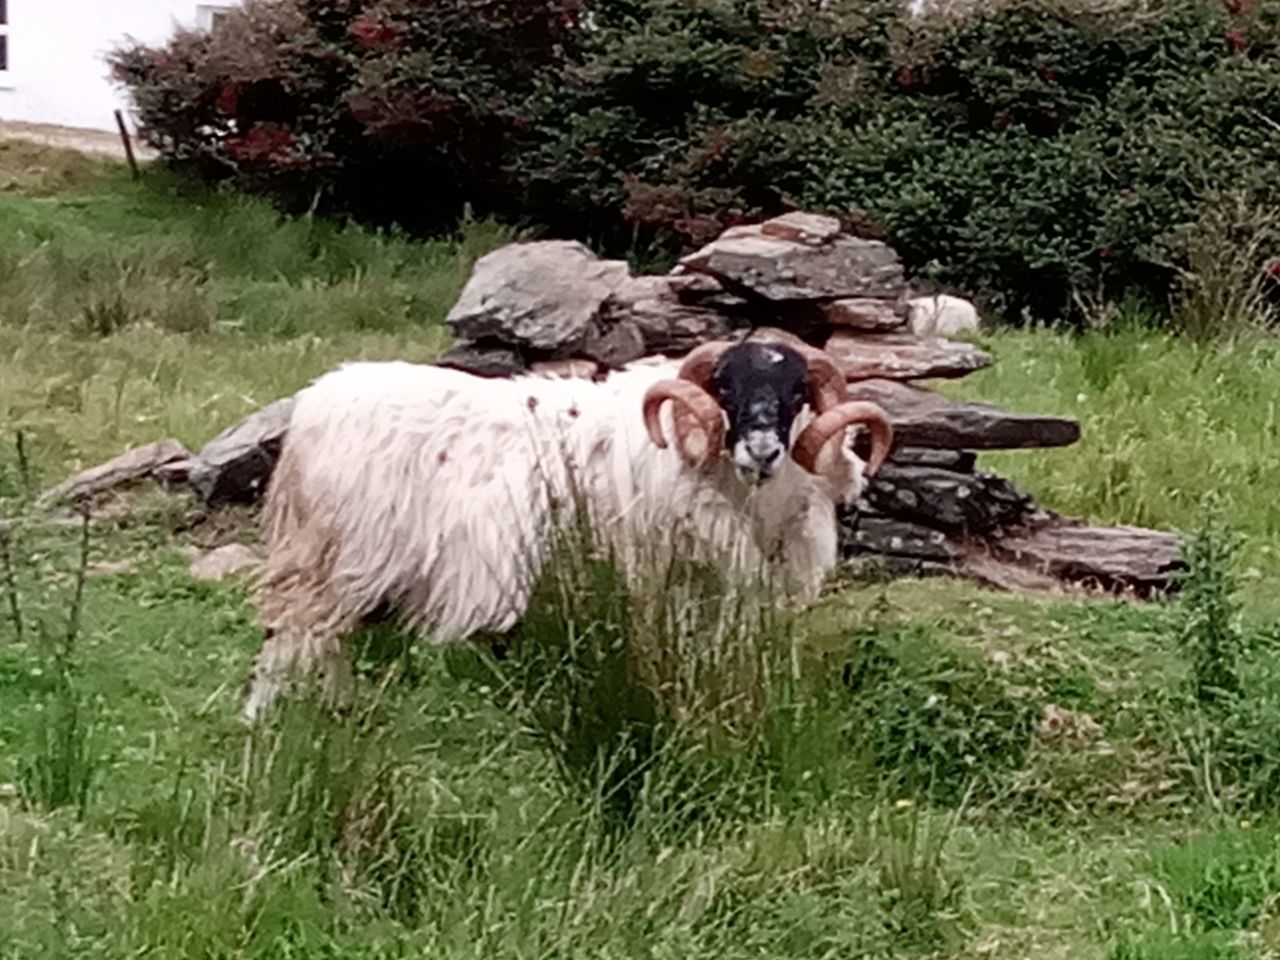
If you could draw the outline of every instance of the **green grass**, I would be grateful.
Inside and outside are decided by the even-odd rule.
[[[997,333],[982,339],[999,360],[992,368],[941,388],[949,394],[998,403],[1019,411],[1072,416],[1081,420],[1081,442],[1058,450],[988,454],[979,459],[986,467],[1010,477],[1052,509],[1104,523],[1124,523],[1186,531],[1206,495],[1219,496],[1245,543],[1247,590],[1250,600],[1280,618],[1280,599],[1269,585],[1280,579],[1280,499],[1274,496],[1274,478],[1280,474],[1280,338],[1253,337],[1229,344],[1196,344],[1159,332],[1133,328],[1081,337],[1042,331]]]
[[[0,140],[0,195],[36,197],[50,196],[71,191],[81,192],[124,182],[123,171],[119,165],[108,160],[93,157],[73,151],[52,149],[27,140]]]
[[[231,513],[204,518],[189,501],[147,491],[107,504],[94,520],[82,576],[77,529],[22,529],[8,548],[25,630],[16,636],[0,562],[0,786],[0,864],[0,960],[47,958],[899,958],[1208,958],[1268,956],[1280,949],[1277,724],[1280,708],[1275,495],[1280,350],[1263,340],[1209,348],[1132,330],[1080,339],[1035,331],[984,336],[999,364],[945,390],[1028,410],[1079,416],[1085,439],[1072,449],[983,456],[1053,508],[1099,520],[1192,529],[1204,494],[1215,490],[1244,545],[1238,625],[1243,693],[1233,708],[1199,704],[1192,695],[1196,633],[1177,606],[1000,594],[953,581],[851,583],[777,634],[742,634],[752,656],[721,649],[717,676],[761,678],[765,694],[731,730],[695,737],[623,708],[625,720],[659,732],[629,788],[626,823],[608,830],[599,786],[575,753],[584,724],[547,736],[561,710],[529,710],[543,696],[616,719],[632,688],[610,671],[610,641],[666,640],[595,574],[573,595],[578,637],[604,643],[574,681],[546,687],[518,667],[555,662],[568,639],[555,593],[531,620],[511,666],[415,646],[399,657],[395,632],[369,638],[356,713],[337,721],[298,703],[266,728],[248,733],[236,719],[242,684],[260,640],[243,582],[195,583],[185,570],[194,549],[254,533]],[[0,270],[0,506],[12,513],[26,494],[132,445],[171,435],[195,447],[242,415],[351,357],[432,359],[447,342],[439,326],[474,257],[502,234],[478,225],[459,240],[422,243],[278,217],[254,201],[203,194],[53,157],[71,171],[0,195],[0,219],[22,276]],[[62,772],[83,802],[60,805],[42,771]],[[79,629],[62,657],[76,586],[85,594]],[[23,469],[12,438],[24,434]]]
[[[151,171],[143,183],[132,184],[119,173],[76,180],[81,190],[42,196],[0,194],[0,225],[6,240],[0,252],[0,325],[92,338],[141,324],[176,333],[238,332],[289,337],[358,332],[391,333],[436,328],[455,299],[475,257],[504,238],[503,231],[481,225],[470,227],[459,241],[424,243],[306,218],[285,220],[263,202],[183,184]],[[15,158],[0,153],[0,179],[9,163],[21,171],[25,154]]]

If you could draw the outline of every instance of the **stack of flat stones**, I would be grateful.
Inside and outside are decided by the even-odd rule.
[[[1007,480],[976,468],[979,451],[1070,446],[1081,434],[1073,419],[1013,412],[985,403],[953,402],[921,385],[926,381],[964,377],[994,363],[990,354],[968,342],[938,336],[923,307],[936,299],[915,296],[896,251],[881,241],[849,235],[834,218],[797,211],[756,225],[734,227],[684,259],[667,275],[633,276],[625,262],[599,259],[580,243],[557,241],[511,244],[482,257],[447,320],[457,343],[440,362],[481,375],[506,376],[526,371],[590,378],[649,354],[679,355],[708,340],[783,332],[825,349],[846,374],[852,396],[881,404],[895,424],[896,448],[861,500],[841,515],[842,550],[847,558],[899,575],[961,574],[1003,587],[1042,587],[1071,583],[1145,595],[1167,591],[1180,564],[1178,539],[1171,534],[1128,528],[1098,528],[1048,512]]]
[[[976,468],[980,451],[1066,446],[1079,440],[1079,425],[1072,419],[1011,412],[989,404],[950,401],[922,384],[962,377],[991,365],[994,358],[974,344],[938,335],[976,327],[978,314],[964,299],[915,296],[895,250],[880,241],[849,235],[834,218],[796,212],[759,224],[732,228],[663,275],[633,275],[625,262],[601,259],[576,241],[511,243],[481,258],[447,319],[456,342],[439,363],[491,378],[525,373],[594,378],[649,354],[682,355],[704,341],[740,337],[797,337],[828,352],[845,373],[853,397],[880,403],[895,424],[895,449],[860,501],[841,514],[842,551],[850,561],[905,575],[959,574],[1005,588],[1042,588],[1073,584],[1146,596],[1170,590],[1181,563],[1177,536],[1129,527],[1096,527],[1046,511],[1007,480]],[[293,401],[286,397],[226,429],[194,455],[166,440],[73,477],[47,496],[47,501],[84,499],[121,482],[149,477],[189,489],[208,505],[258,500],[275,465]]]

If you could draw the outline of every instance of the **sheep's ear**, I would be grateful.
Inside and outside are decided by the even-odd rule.
[[[704,421],[688,411],[683,411],[677,405],[678,432],[680,452],[685,462],[691,466],[700,467],[714,460],[723,452],[725,433],[723,414],[718,411],[717,417],[711,422]]]
[[[711,458],[710,439],[706,430],[698,423],[694,423],[682,433],[680,444],[681,453],[686,462],[694,466],[700,466]]]

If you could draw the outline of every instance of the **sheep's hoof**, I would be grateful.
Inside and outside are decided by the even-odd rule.
[[[252,726],[257,723],[278,699],[282,691],[282,685],[276,680],[260,678],[253,678],[250,682],[241,712],[241,719],[244,724]]]

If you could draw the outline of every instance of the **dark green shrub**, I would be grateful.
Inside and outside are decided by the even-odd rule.
[[[1260,212],[1280,208],[1271,165],[1280,81],[1274,4],[1265,0],[1245,18],[1205,0],[1173,0],[1143,14],[1127,7],[1020,0],[981,8],[966,16],[902,22],[895,7],[870,0],[811,9],[764,0],[736,3],[603,2],[594,5],[598,25],[551,93],[534,101],[533,144],[514,161],[529,183],[527,212],[539,221],[610,247],[686,249],[734,223],[797,205],[841,215],[862,231],[887,236],[917,275],[967,290],[1010,319],[1082,319],[1081,297],[1139,297],[1166,311],[1197,262],[1185,239],[1198,235],[1204,197],[1242,191]],[[1280,233],[1272,229],[1243,271],[1256,274]]]
[[[1084,5],[1030,2],[1008,3],[960,21],[924,22],[913,31],[904,65],[879,106],[864,117],[820,130],[804,200],[809,206],[862,206],[886,224],[889,236],[913,268],[980,294],[1007,317],[1057,318],[1072,311],[1076,293],[1100,291],[1111,298],[1134,292],[1163,305],[1174,290],[1180,255],[1173,240],[1177,227],[1197,220],[1197,198],[1214,189],[1256,186],[1267,177],[1272,137],[1261,132],[1280,88],[1273,29],[1262,29],[1250,56],[1234,53],[1223,40],[1231,25],[1229,14],[1205,0],[1175,0],[1142,17],[1119,6],[1097,14]],[[1260,190],[1255,202],[1274,206],[1278,199],[1273,185]]]
[[[515,175],[527,181],[532,216],[562,232],[572,232],[615,247],[635,241],[677,248],[707,241],[727,226],[783,210],[799,202],[815,175],[805,151],[814,125],[822,127],[861,115],[878,93],[888,66],[889,25],[895,20],[894,5],[873,0],[835,4],[822,11],[776,0],[724,3],[677,0],[601,0],[591,6],[595,25],[556,81],[532,102],[531,148],[514,160]]]

